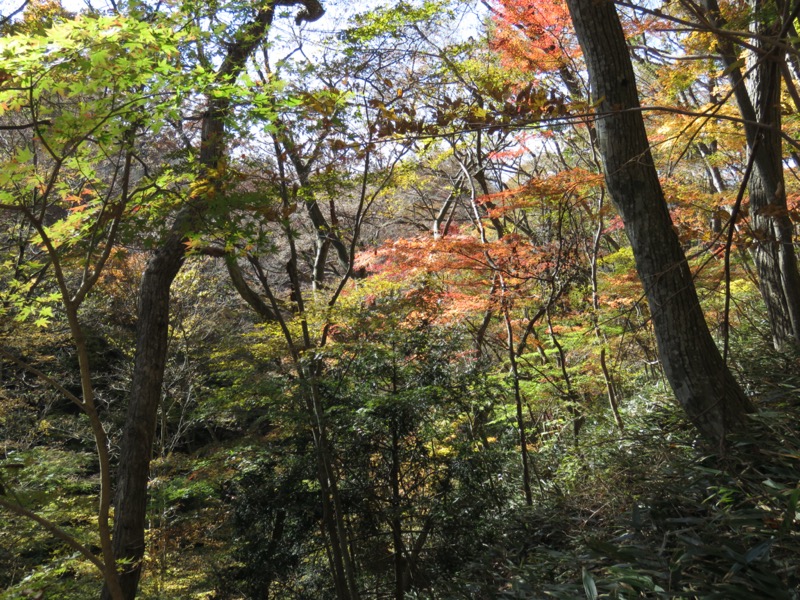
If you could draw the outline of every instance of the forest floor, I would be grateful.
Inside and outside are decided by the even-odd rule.
[[[601,413],[587,420],[577,440],[566,434],[559,443],[543,444],[532,456],[535,476],[533,506],[518,501],[495,514],[473,534],[481,537],[448,582],[415,591],[409,598],[564,598],[677,598],[735,600],[800,599],[800,512],[800,378],[793,358],[777,358],[771,371],[755,366],[758,376],[742,374],[759,407],[744,433],[731,436],[727,448],[713,448],[698,438],[660,381],[649,383],[621,405],[625,428],[620,432],[608,415]],[[216,600],[249,597],[236,589],[242,559],[230,551],[238,534],[230,519],[236,498],[228,483],[237,477],[236,463],[275,433],[268,430],[209,442],[189,452],[173,452],[153,464],[147,562],[140,595],[143,600],[190,598]],[[91,530],[96,485],[91,452],[56,432],[67,430],[75,416],[54,411],[44,422],[53,442],[6,454],[4,478],[20,489],[39,490],[26,498],[41,505],[44,514],[75,534]],[[0,599],[43,598],[78,600],[96,597],[97,578],[91,566],[26,519],[5,519],[0,534],[0,569],[6,588]],[[274,598],[314,598],[313,593],[298,594],[305,581],[301,576],[276,591]],[[324,559],[304,566],[324,578]]]

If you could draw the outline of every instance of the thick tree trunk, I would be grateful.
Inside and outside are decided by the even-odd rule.
[[[623,31],[611,0],[567,0],[568,5],[585,58],[592,86],[592,99],[597,105],[597,137],[603,162],[607,187],[622,217],[633,250],[639,276],[646,291],[664,371],[678,400],[698,429],[708,438],[721,442],[729,431],[742,424],[745,413],[752,411],[753,407],[727,368],[709,332],[695,289],[691,272],[673,227],[651,154],[640,109],[634,74]]]
[[[137,323],[136,352],[127,414],[121,442],[115,499],[115,513],[113,539],[115,555],[120,563],[120,581],[125,600],[132,600],[136,597],[145,549],[145,527],[149,471],[163,379],[166,366],[171,286],[186,257],[186,234],[196,228],[205,210],[204,197],[194,197],[179,213],[165,239],[149,260],[141,281]],[[203,124],[201,158],[202,164],[207,167],[215,166],[222,152],[223,117],[227,106],[212,101]],[[105,587],[102,594],[102,600],[111,600]]]
[[[197,228],[206,208],[205,197],[191,197],[189,202],[178,214],[166,238],[149,259],[141,281],[137,321],[136,352],[127,414],[121,442],[115,499],[115,513],[113,537],[114,553],[120,563],[120,581],[125,600],[133,600],[137,592],[145,549],[145,528],[149,471],[167,355],[171,286],[186,257],[186,235]],[[201,164],[213,172],[223,153],[224,116],[227,110],[227,102],[211,101],[204,119],[201,140]],[[109,600],[108,589],[103,589],[102,600]]]

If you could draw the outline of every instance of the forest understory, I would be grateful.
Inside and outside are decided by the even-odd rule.
[[[575,599],[800,600],[800,273],[796,258],[800,200],[800,3],[783,0],[546,0],[416,0],[405,2],[326,0],[5,0],[0,6],[0,600],[408,600]]]

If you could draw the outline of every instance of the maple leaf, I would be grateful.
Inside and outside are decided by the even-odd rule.
[[[571,22],[566,3],[559,0],[533,3],[527,0],[499,0],[493,4],[495,9],[493,20],[495,28],[492,44],[493,49],[500,53],[502,59],[507,66],[527,71],[538,72],[557,71],[565,65],[568,57],[573,56],[578,52],[577,44],[572,33]]]

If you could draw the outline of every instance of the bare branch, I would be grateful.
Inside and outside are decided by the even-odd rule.
[[[0,347],[0,354],[7,359],[51,385],[61,393],[68,399],[85,411],[86,408],[84,402],[74,394],[70,392],[54,379],[36,368],[19,359],[4,349]]]
[[[46,518],[14,502],[12,502],[0,495],[0,505],[10,511],[34,521],[82,555],[91,562],[105,575],[106,569],[104,563],[96,556],[89,549],[60,527]]]

